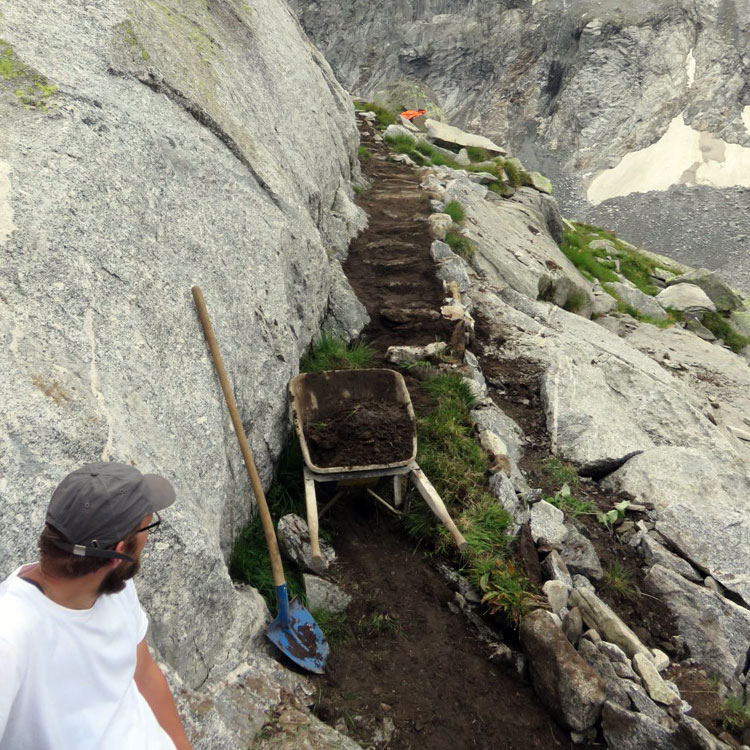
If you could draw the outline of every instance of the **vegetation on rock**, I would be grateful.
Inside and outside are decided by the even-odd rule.
[[[9,43],[4,40],[0,39],[0,77],[11,85],[14,95],[27,107],[37,107],[42,110],[46,110],[50,99],[57,90],[56,86],[50,83],[45,77],[23,62],[15,53]]]
[[[445,241],[456,254],[468,261],[474,256],[476,249],[473,243],[467,238],[457,232],[449,231],[445,237]]]
[[[445,206],[444,212],[450,216],[456,224],[462,223],[465,217],[465,213],[463,207],[459,202],[454,200],[449,202]]]
[[[381,130],[385,130],[390,124],[396,124],[396,115],[389,110],[377,104],[371,102],[355,101],[354,104],[355,109],[359,111],[370,112],[374,112],[377,117],[378,128]]]
[[[237,537],[230,561],[230,575],[235,579],[249,584],[258,589],[272,611],[275,606],[275,592],[265,538],[259,516],[256,516]],[[302,474],[303,456],[296,435],[291,435],[279,458],[273,482],[267,494],[267,503],[275,525],[282,516],[291,513],[305,516],[304,489]],[[362,342],[356,342],[349,347],[344,341],[324,334],[319,341],[300,361],[300,371],[313,372],[329,369],[357,369],[369,366],[374,356],[371,348]],[[301,569],[285,560],[285,571],[290,598],[298,594],[306,602]]]
[[[516,625],[536,599],[524,574],[513,563],[510,548],[511,539],[507,535],[511,518],[489,491],[486,482],[488,463],[486,454],[473,437],[473,428],[469,413],[475,399],[467,383],[457,374],[441,374],[427,378],[422,387],[436,402],[436,407],[429,414],[418,414],[419,463],[441,496],[467,541],[468,547],[463,564],[464,571],[483,594],[483,601],[492,613],[502,614],[508,623]],[[455,547],[446,529],[440,525],[424,503],[413,503],[404,520],[407,531],[421,542],[429,543],[441,554],[451,554]]]
[[[374,359],[374,350],[361,340],[348,345],[342,340],[324,333],[318,343],[306,354],[302,358],[300,362],[300,372],[314,372],[333,369],[361,369],[371,366]]]

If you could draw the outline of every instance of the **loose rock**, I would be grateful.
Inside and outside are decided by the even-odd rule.
[[[582,731],[594,725],[598,719],[606,694],[604,683],[596,673],[587,665],[558,628],[551,615],[543,610],[536,610],[525,617],[521,623],[520,636],[528,659],[533,684],[536,692],[554,716],[565,726],[573,730]]]
[[[315,572],[312,558],[312,549],[310,543],[309,529],[305,520],[296,514],[289,514],[280,518],[277,527],[277,534],[280,550],[283,555],[304,569]],[[336,559],[335,550],[321,538],[320,543],[323,569],[327,569]]]

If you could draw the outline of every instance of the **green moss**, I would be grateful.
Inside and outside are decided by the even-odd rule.
[[[360,159],[367,159],[371,158],[371,153],[367,147],[360,145],[358,149],[358,155]]]
[[[744,336],[734,329],[728,320],[718,313],[707,311],[702,318],[702,324],[716,336],[722,339],[729,348],[736,353],[740,352],[743,349],[750,343],[750,338]]]
[[[210,65],[218,55],[217,47],[212,36],[204,25],[193,18],[184,13],[176,11],[164,4],[155,0],[146,0],[146,4],[153,10],[159,12],[169,25],[187,39],[204,64]],[[206,0],[194,0],[193,4],[197,13],[208,17],[208,8]]]
[[[470,160],[474,162],[490,161],[493,157],[493,154],[483,148],[474,146],[467,146],[466,150]]]
[[[50,83],[45,77],[23,62],[15,53],[9,43],[4,40],[0,39],[0,77],[9,84],[15,96],[27,107],[35,107],[45,111],[48,107],[51,98],[58,90],[56,86]]]
[[[122,35],[127,45],[130,47],[136,48],[141,58],[145,61],[149,61],[149,55],[145,48],[138,39],[134,31],[130,20],[126,20],[115,27],[116,32]]]

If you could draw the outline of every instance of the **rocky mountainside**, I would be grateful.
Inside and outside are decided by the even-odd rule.
[[[238,750],[254,742],[272,709],[294,692],[309,706],[304,679],[274,661],[259,642],[269,612],[256,590],[231,581],[226,561],[254,503],[189,292],[194,283],[203,289],[261,474],[267,485],[288,429],[287,382],[321,327],[352,338],[368,321],[338,263],[367,219],[352,199],[360,178],[353,107],[321,54],[309,44],[287,5],[271,0],[92,1],[84,6],[53,0],[10,0],[0,15],[0,347],[0,504],[0,577],[35,556],[35,540],[51,490],[64,474],[84,461],[116,459],[165,475],[177,486],[178,499],[149,548],[138,586],[152,623],[150,639],[174,686],[196,750]],[[657,557],[693,575],[689,583],[657,569],[651,596],[678,600],[684,638],[728,689],[747,684],[748,581],[748,431],[743,428],[750,388],[745,360],[681,327],[662,329],[614,311],[612,296],[598,323],[588,320],[604,296],[559,250],[563,223],[551,198],[528,185],[507,196],[489,189],[500,179],[443,167],[419,175],[436,216],[405,228],[424,239],[427,226],[453,228],[442,211],[452,199],[465,207],[464,237],[475,249],[469,263],[438,242],[431,246],[444,291],[457,303],[442,308],[469,327],[473,305],[485,317],[489,355],[513,368],[520,359],[534,362],[553,451],[588,475],[653,506],[653,520],[637,530],[639,543],[662,542],[681,558]],[[520,457],[504,456],[510,475],[495,473],[499,497],[518,518],[549,511],[530,490],[519,467]],[[353,743],[302,711],[294,712],[287,747],[350,748]],[[529,7],[492,6],[474,37],[522,30],[521,16],[553,8],[540,1]],[[413,11],[451,19],[459,4],[436,2]],[[492,420],[508,447],[517,431],[495,406]],[[715,632],[709,639],[694,615],[705,611]],[[507,112],[507,138],[525,142]],[[568,532],[558,517],[551,530],[563,541]],[[481,370],[473,367],[475,385],[483,397]],[[637,296],[622,277],[620,293]],[[701,316],[719,303],[702,301]],[[380,18],[380,5],[362,19]]]
[[[149,549],[139,590],[152,618],[151,641],[184,689],[202,685],[203,696],[242,660],[268,611],[256,591],[235,589],[226,565],[235,537],[252,513],[252,496],[190,295],[192,284],[202,285],[262,477],[267,481],[286,435],[286,384],[323,322],[350,336],[367,320],[334,258],[366,221],[351,201],[358,139],[351,103],[319,53],[310,45],[287,7],[274,1],[242,2],[109,2],[74,3],[24,0],[3,3],[0,19],[0,361],[0,503],[2,507],[1,577],[33,558],[50,492],[65,473],[86,461],[116,459],[168,477],[178,489],[178,501],[165,516],[164,532]],[[264,702],[280,689],[276,664],[261,654],[251,657],[254,675],[267,673],[256,708],[233,732],[251,733],[263,722]],[[228,707],[199,713],[203,725],[221,727]],[[203,729],[208,747],[236,746]]]
[[[415,3],[397,0],[377,4],[350,2],[345,9],[331,0],[292,0],[301,22],[347,89],[366,98],[381,97],[397,107],[434,103],[453,122],[505,144],[531,167],[551,176],[565,213],[596,220],[653,249],[693,263],[698,253],[701,263],[750,288],[744,249],[750,232],[747,223],[748,193],[743,190],[726,205],[725,188],[750,186],[750,58],[746,52],[750,26],[750,4],[745,0],[665,0],[624,4],[610,0],[557,0],[492,2],[436,0]],[[668,198],[654,193],[635,204],[623,196],[649,191],[668,191]],[[707,186],[693,198],[687,186]],[[685,210],[691,202],[701,204],[701,210]]]

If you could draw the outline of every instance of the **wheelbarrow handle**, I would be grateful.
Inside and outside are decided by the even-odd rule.
[[[466,552],[468,545],[464,537],[456,526],[447,509],[442,499],[422,470],[415,463],[415,467],[410,473],[411,480],[430,508],[450,533],[456,545],[461,553]]]
[[[280,553],[272,521],[263,490],[230,384],[223,363],[218,345],[201,290],[198,286],[193,286],[192,292],[198,314],[212,357],[234,428],[256,500],[268,549],[275,588],[285,585],[285,580]]]

